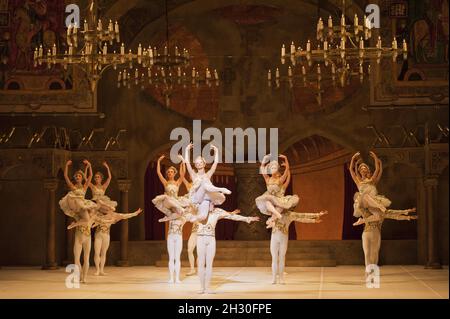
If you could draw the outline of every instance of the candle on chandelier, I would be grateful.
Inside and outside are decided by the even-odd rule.
[[[111,33],[114,31],[113,26],[112,20],[110,18],[108,26],[108,31]]]
[[[306,49],[306,51],[309,52],[311,51],[311,43],[309,39],[307,42]]]
[[[139,77],[139,73],[137,67],[135,70],[135,78],[138,78]]]
[[[383,48],[382,47],[381,36],[378,36],[377,43],[376,47],[379,49]]]
[[[357,29],[358,26],[358,21],[359,23],[358,18],[357,14],[355,14],[354,19],[354,25]],[[356,28],[355,31],[357,30]]]
[[[175,46],[175,56],[178,56],[179,54],[178,48],[179,47]]]
[[[403,51],[406,52],[407,52],[407,44],[405,39],[403,39],[402,46]]]
[[[196,71],[195,67],[192,68],[191,77],[194,78],[196,77]]]
[[[107,53],[107,44],[105,43],[103,47],[103,55],[106,55]]]
[[[397,45],[397,41],[395,37],[394,38],[392,42],[392,49],[396,50],[398,48]]]
[[[341,43],[340,48],[341,50],[345,50],[345,39],[343,36],[341,39]]]
[[[98,31],[102,31],[102,22],[100,18],[98,21],[98,26],[97,27]]]
[[[343,13],[341,16],[341,26],[344,26],[345,28],[345,17]]]
[[[150,79],[151,75],[151,68],[149,68],[151,67],[147,68],[147,74]]]
[[[279,68],[276,68],[276,73],[275,76],[277,80],[278,78],[279,80],[280,76]]]
[[[214,68],[214,79],[217,80],[219,79],[218,73],[216,68],[215,70]]]
[[[119,26],[117,21],[115,21],[114,28],[115,29],[115,33],[117,33],[118,35],[119,31]]]
[[[177,69],[177,76],[180,77],[181,77],[181,69],[179,66]]]
[[[167,56],[168,54],[168,50],[167,46],[164,46],[164,55]]]
[[[267,78],[270,82],[272,77],[271,74],[271,70],[269,69],[267,74]]]
[[[328,28],[333,28],[333,24],[331,14],[328,19]]]
[[[289,66],[288,69],[288,76],[291,77],[292,77],[293,74],[291,66]]]
[[[55,56],[56,56],[57,51],[56,46],[56,44],[53,44],[52,49],[52,55]]]
[[[362,74],[363,74],[363,67],[361,63],[359,65],[359,73]]]
[[[206,79],[210,79],[211,78],[211,74],[208,67],[207,69],[206,67]]]
[[[321,71],[320,64],[317,64],[317,74],[320,75],[321,73]]]
[[[138,56],[141,56],[142,54],[142,47],[140,43],[139,42],[138,51]]]
[[[285,55],[285,50],[286,52],[285,47],[285,46],[283,43],[281,50],[281,57],[284,57]]]
[[[292,40],[290,48],[290,52],[291,54],[295,54],[295,46],[293,41]]]
[[[119,72],[118,77],[118,82],[122,81],[121,80],[122,72]]]
[[[328,50],[328,42],[325,40],[323,44],[323,48],[325,52],[326,51]]]
[[[88,31],[88,25],[87,20],[84,20],[84,31]]]
[[[124,43],[122,43],[121,46],[120,50],[120,54],[123,55],[125,54],[125,50]]]
[[[362,37],[360,37],[359,48],[362,50],[364,50],[364,42]]]
[[[147,53],[148,51],[148,56],[151,58],[153,58],[153,51],[151,47],[152,46],[149,46],[148,50]]]

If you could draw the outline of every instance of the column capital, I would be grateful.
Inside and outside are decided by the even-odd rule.
[[[43,180],[44,188],[49,190],[51,191],[55,191],[57,189],[59,180],[55,178],[48,178]]]
[[[437,186],[438,184],[438,180],[439,176],[437,175],[428,175],[424,177],[424,185],[427,186]]]
[[[131,180],[129,179],[118,179],[117,181],[119,190],[122,192],[128,192],[131,186]]]

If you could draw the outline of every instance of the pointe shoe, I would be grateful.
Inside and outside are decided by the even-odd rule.
[[[193,269],[188,273],[185,275],[190,276],[197,274],[196,273],[195,269]]]
[[[108,274],[106,273],[102,271],[103,272],[100,272],[101,277],[102,276],[106,276]]]
[[[279,280],[279,284],[284,285],[285,285],[285,281],[284,278],[280,278]]]
[[[179,280],[181,279],[176,279],[175,282],[177,284],[183,283]]]
[[[273,279],[271,283],[273,285],[277,284],[277,280],[275,279]]]
[[[169,285],[170,284],[173,284],[174,283],[174,279],[172,278],[168,280]]]

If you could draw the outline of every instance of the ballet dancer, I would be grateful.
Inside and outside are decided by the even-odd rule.
[[[96,214],[97,204],[90,200],[85,199],[85,196],[88,186],[92,179],[92,168],[90,162],[86,160],[82,161],[87,167],[88,171],[88,175],[84,184],[83,185],[84,174],[81,170],[75,171],[74,178],[75,184],[71,181],[68,174],[69,166],[73,164],[70,159],[66,164],[64,172],[65,181],[70,190],[59,202],[60,207],[66,215],[74,218],[76,222],[72,223],[72,227],[69,225],[70,228],[76,227],[75,232],[73,254],[74,252],[74,261],[80,272],[80,280],[83,284],[87,282],[87,275],[89,267],[89,258],[91,247],[91,227],[95,220],[93,218]],[[83,251],[84,253],[83,266],[81,266],[80,258]]]
[[[194,164],[197,171],[194,171],[190,163],[190,151],[193,147],[192,142],[185,148],[185,155],[184,159],[180,154],[179,158],[185,163],[188,172],[192,181],[192,186],[189,192],[189,198],[192,204],[196,207],[197,213],[195,217],[195,221],[201,222],[206,220],[209,212],[212,209],[213,205],[221,205],[225,200],[225,194],[231,194],[231,191],[226,188],[217,187],[212,184],[211,179],[217,167],[219,160],[219,155],[218,148],[211,144],[211,148],[214,152],[214,161],[209,171],[205,172],[206,162],[203,157],[199,156],[194,160]]]
[[[98,170],[94,175],[94,183],[89,183],[90,188],[93,196],[92,200],[99,204],[103,210],[105,206],[109,208],[108,210],[114,211],[117,206],[117,202],[110,199],[105,193],[111,181],[112,177],[111,171],[107,163],[103,161],[103,166],[107,169],[108,176],[105,182],[103,184],[104,175]]]
[[[176,219],[182,216],[184,212],[184,209],[190,205],[189,199],[185,196],[180,197],[178,196],[179,188],[184,178],[185,174],[185,170],[184,165],[180,165],[180,175],[178,179],[174,179],[177,174],[177,170],[174,166],[170,166],[166,171],[166,178],[162,175],[160,162],[165,156],[163,155],[158,158],[157,164],[157,173],[159,178],[161,182],[164,186],[165,192],[163,195],[159,195],[155,197],[152,201],[156,208],[162,212],[168,217],[172,219]]]
[[[372,176],[369,166],[362,161],[359,151],[352,156],[349,168],[350,173],[359,190],[354,197],[354,215],[359,220],[353,224],[355,226],[364,224],[364,230],[362,236],[362,244],[365,258],[366,276],[370,275],[370,265],[378,265],[379,253],[381,242],[381,227],[384,219],[407,220],[417,219],[417,216],[410,216],[409,214],[415,212],[416,208],[401,210],[388,209],[392,201],[377,193],[376,185],[382,176],[382,163],[374,152],[370,152],[370,156],[375,160],[375,173]]]
[[[354,226],[362,224],[365,222],[362,211],[367,210],[371,213],[368,215],[366,214],[367,221],[376,221],[381,219],[381,214],[384,213],[391,204],[390,200],[382,195],[379,195],[376,186],[381,177],[383,169],[381,160],[377,157],[375,153],[371,151],[369,154],[374,159],[375,167],[375,171],[372,173],[368,165],[361,160],[360,151],[354,154],[351,160],[349,170],[352,178],[358,188],[358,192],[354,195],[354,216],[359,218],[358,221],[354,223]]]
[[[328,213],[327,211],[322,211],[318,213],[300,213],[289,211],[281,214],[281,218],[276,219],[272,228],[270,247],[270,250],[272,258],[272,284],[276,284],[278,279],[278,284],[285,284],[284,275],[286,275],[285,268],[285,259],[288,246],[289,236],[289,227],[292,222],[309,223],[320,223],[321,221],[320,217]],[[291,178],[290,170],[288,170],[286,180],[281,189],[281,196],[284,196],[284,193],[288,186]]]
[[[282,166],[286,167],[282,176],[279,170],[280,166],[277,161],[272,161],[268,163],[271,155],[267,154],[263,158],[260,169],[266,183],[267,191],[262,195],[255,199],[256,204],[261,213],[270,216],[266,223],[268,228],[273,227],[275,220],[281,218],[283,211],[293,209],[298,203],[299,199],[297,195],[289,195],[285,196],[282,190],[289,173],[289,163],[287,157],[283,155],[278,156],[283,159]]]
[[[107,253],[110,243],[110,226],[122,220],[127,219],[134,217],[138,215],[143,211],[139,208],[138,210],[133,213],[116,213],[111,216],[107,219],[103,219],[99,224],[94,223],[93,227],[95,227],[94,248],[94,261],[96,269],[95,276],[101,275],[103,276],[107,274],[104,271],[104,267],[106,263],[106,257]]]
[[[246,217],[238,215],[239,211],[235,210],[233,213],[227,212],[219,208],[214,208],[208,215],[205,223],[199,223],[197,233],[197,260],[198,274],[201,286],[199,293],[203,294],[206,293],[212,293],[209,289],[210,283],[212,276],[212,268],[216,250],[215,230],[217,223],[220,219],[225,219],[250,223],[260,220],[257,216]]]

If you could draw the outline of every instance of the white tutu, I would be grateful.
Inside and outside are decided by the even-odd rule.
[[[294,208],[298,205],[299,199],[298,195],[284,195],[284,190],[277,184],[270,184],[267,186],[268,190],[265,193],[255,199],[256,205],[262,214],[269,215],[269,216],[273,214],[267,210],[267,202],[269,201],[280,213],[285,210],[290,210]]]
[[[78,212],[85,210],[97,210],[98,206],[97,204],[91,200],[85,199],[85,193],[84,189],[80,189],[72,190],[67,193],[59,202],[60,207],[63,211],[65,215],[73,218],[78,219]]]
[[[189,197],[190,201],[194,204],[199,204],[206,200],[211,201],[215,205],[221,205],[226,199],[225,195],[219,191],[210,191],[207,189],[216,188],[212,183],[208,177],[209,176],[203,175],[205,176],[197,176],[194,181],[189,193]]]
[[[92,200],[98,203],[100,207],[105,207],[105,206],[110,210],[115,211],[117,207],[117,202],[112,200],[106,195],[105,196],[105,191],[103,188],[95,186],[91,187],[92,192],[93,196]]]
[[[171,208],[175,206],[181,207],[183,209],[189,206],[190,204],[189,198],[185,195],[185,196],[178,197],[179,186],[173,183],[167,183],[165,189],[165,194],[159,195],[155,197],[152,201],[156,208],[162,212],[168,217],[174,213]]]
[[[354,211],[353,215],[356,217],[361,217],[364,210],[384,210],[391,205],[391,201],[383,195],[379,195],[375,185],[371,182],[362,182],[359,186],[358,184],[359,191],[355,193],[354,198]]]

